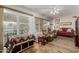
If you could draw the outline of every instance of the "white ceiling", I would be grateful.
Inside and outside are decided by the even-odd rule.
[[[55,16],[60,17],[64,17],[72,14],[79,13],[79,5],[24,5],[21,7],[23,7],[36,13],[38,13],[46,17],[47,18],[51,19]],[[49,13],[51,12],[51,11],[53,7],[57,7],[57,8],[61,9],[59,13],[59,14],[54,15]]]

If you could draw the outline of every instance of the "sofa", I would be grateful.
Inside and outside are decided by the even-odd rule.
[[[74,37],[74,33],[73,29],[69,28],[60,28],[57,33],[58,36],[62,36],[69,37]]]
[[[11,37],[8,43],[9,44],[7,47],[6,46],[4,46],[5,47],[8,48],[8,51],[7,52],[9,52],[9,53],[16,53],[16,52],[22,51],[22,49],[29,48],[30,46],[34,45],[34,42],[35,42],[35,36],[34,35],[24,35],[24,36],[12,37],[12,38]],[[6,45],[6,44],[5,44]]]

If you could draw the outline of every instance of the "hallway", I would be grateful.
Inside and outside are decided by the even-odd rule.
[[[29,49],[27,49],[24,51],[22,52],[25,53],[78,53],[79,52],[79,48],[75,47],[74,44],[74,38],[61,37],[57,37],[59,38],[53,39],[55,40],[45,45],[44,46],[39,44],[35,44],[34,46]]]

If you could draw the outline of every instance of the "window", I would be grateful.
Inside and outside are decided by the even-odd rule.
[[[29,28],[29,24],[28,26],[29,22],[28,17],[23,16],[19,16],[19,30],[20,34],[24,34],[27,33],[28,35]]]
[[[3,38],[6,43],[7,39],[7,35],[8,33],[9,37],[15,36],[23,34],[28,34],[29,30],[29,19],[28,15],[23,14],[13,11],[6,9],[4,11],[4,18],[3,25],[3,29],[4,33],[3,31],[4,37]]]

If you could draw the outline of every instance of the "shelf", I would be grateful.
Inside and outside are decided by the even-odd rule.
[[[32,40],[28,40],[20,43],[14,45],[14,47],[19,45],[22,44],[26,43],[26,42],[34,40],[35,39],[30,39]]]
[[[13,46],[13,50],[12,48],[11,53],[17,53],[23,51],[25,49],[30,47],[34,45],[34,39],[30,39],[32,40],[28,40],[24,42],[19,43]]]

